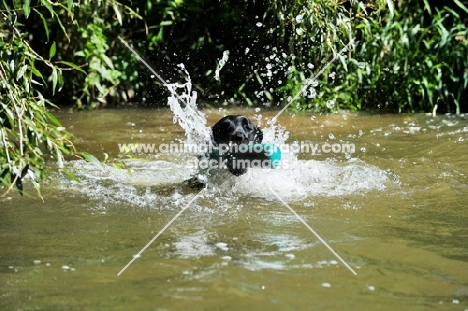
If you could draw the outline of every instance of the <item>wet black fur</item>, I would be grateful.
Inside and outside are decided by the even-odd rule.
[[[223,144],[237,144],[237,145],[253,143],[254,144],[261,143],[263,139],[263,133],[260,128],[256,126],[253,122],[243,115],[229,115],[219,120],[212,128],[214,142],[218,145]],[[234,176],[239,176],[247,172],[247,168],[233,168],[228,165],[229,170]]]
[[[260,128],[256,126],[253,122],[243,115],[231,115],[221,118],[212,128],[213,139],[216,147],[222,144],[237,144],[237,145],[253,143],[261,143],[263,139],[263,133]],[[200,190],[204,188],[206,185],[195,176],[183,183],[193,189]],[[233,168],[228,165],[229,170],[234,176],[239,176],[247,172],[247,168]]]

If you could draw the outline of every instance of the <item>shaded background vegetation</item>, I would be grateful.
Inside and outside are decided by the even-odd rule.
[[[128,41],[169,83],[187,79],[176,67],[182,62],[190,73],[202,106],[232,105],[282,107],[294,97],[300,95],[290,109],[306,111],[334,111],[340,109],[406,112],[460,113],[467,110],[468,58],[468,0],[457,0],[441,5],[433,1],[409,1],[373,0],[364,2],[327,0],[225,0],[144,0],[124,1],[64,0],[10,1],[0,0],[0,179],[3,184],[21,186],[21,178],[28,173],[35,181],[42,177],[44,160],[49,154],[60,161],[64,154],[75,154],[69,135],[46,109],[57,106],[90,109],[136,104],[153,107],[165,105],[166,90],[119,40],[119,36]],[[216,81],[215,71],[225,51],[229,51],[229,58]],[[352,40],[356,41],[345,53],[339,53]],[[325,67],[325,71],[314,80],[314,75]],[[336,60],[329,66],[325,65],[332,59]]]
[[[117,105],[129,101],[165,105],[164,90],[150,74],[116,37],[120,36],[130,42],[168,82],[186,79],[177,69],[177,63],[184,63],[204,103],[216,105],[228,102],[247,105],[271,103],[282,105],[293,95],[351,40],[356,37],[354,47],[334,63],[319,77],[317,86],[308,89],[297,108],[314,110],[343,109],[383,109],[397,112],[432,111],[437,104],[440,112],[456,112],[457,107],[466,106],[465,97],[468,78],[467,16],[466,1],[456,1],[440,7],[427,1],[369,1],[365,3],[356,1],[301,1],[297,0],[247,1],[184,0],[98,1],[85,0],[60,2],[40,1],[31,5],[30,15],[25,14],[23,0],[2,10],[10,19],[16,18],[16,26],[39,55],[48,55],[51,44],[56,43],[55,61],[64,60],[78,65],[83,71],[63,71],[64,85],[59,93],[48,87],[43,91],[46,97],[58,105],[95,108],[100,106]],[[213,79],[217,63],[227,49],[230,58],[220,73],[220,82]],[[48,68],[39,67],[47,76]]]

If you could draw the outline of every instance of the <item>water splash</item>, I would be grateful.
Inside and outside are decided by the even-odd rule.
[[[284,199],[290,201],[299,201],[315,196],[332,197],[341,197],[345,195],[360,194],[375,190],[381,191],[396,180],[390,173],[356,159],[340,164],[331,161],[301,160],[291,163],[291,167],[284,169],[265,170],[259,169],[251,169],[244,175],[237,177],[224,170],[218,170],[209,176],[205,197],[209,197],[209,202],[202,203],[196,202],[191,208],[202,212],[213,213],[232,211],[241,206],[245,199],[252,200],[258,199],[274,200],[268,188],[270,187]],[[95,201],[98,207],[104,205],[114,205],[158,209],[177,209],[193,196],[194,191],[183,187],[182,182],[197,173],[195,169],[188,169],[180,158],[179,163],[169,162],[159,160],[144,162],[133,160],[125,160],[130,172],[107,165],[100,167],[82,160],[66,162],[68,169],[76,175],[80,183],[63,176],[57,178],[61,188],[79,192]]]
[[[171,95],[168,99],[168,104],[174,115],[174,123],[178,123],[184,130],[186,138],[186,143],[192,144],[209,146],[210,150],[215,147],[213,143],[211,128],[207,127],[207,121],[204,114],[198,109],[196,101],[197,99],[197,93],[193,91],[190,76],[183,64],[178,65],[186,73],[186,83],[175,83],[166,85],[169,90]],[[198,180],[214,185],[225,185],[227,181],[226,187],[231,187],[235,182],[236,178],[224,170],[208,170],[200,170],[196,173]],[[289,133],[284,127],[272,123],[268,127],[263,129],[264,137],[263,142],[276,144],[280,145],[285,143],[289,137]],[[262,116],[258,113],[254,118],[259,127],[262,122]],[[256,112],[260,112],[259,108]]]
[[[173,119],[174,123],[178,123],[184,130],[187,139],[186,143],[200,145],[207,144],[211,144],[211,129],[206,126],[207,122],[204,114],[198,109],[196,101],[197,99],[197,92],[192,90],[192,85],[189,73],[182,64],[177,65],[186,73],[186,82],[181,84],[177,83],[167,84],[166,85],[171,94],[168,99],[168,104],[174,115]]]
[[[190,199],[195,191],[182,187],[184,181],[198,175],[207,185],[206,196],[216,203],[195,204],[193,208],[212,213],[233,209],[234,201],[249,198],[271,199],[270,187],[287,200],[299,200],[312,196],[339,196],[375,190],[382,190],[391,179],[385,171],[355,159],[341,164],[331,161],[298,160],[296,153],[283,153],[282,161],[288,161],[288,166],[273,170],[251,169],[244,175],[237,177],[222,169],[207,171],[188,165],[188,157],[195,159],[195,155],[179,154],[172,154],[168,162],[158,158],[145,162],[130,160],[125,161],[129,171],[116,168],[109,164],[96,168],[94,164],[83,161],[75,161],[67,163],[68,168],[82,181],[80,183],[64,178],[58,178],[62,188],[76,190],[98,201],[99,207],[108,204],[126,205],[149,208],[166,208],[168,202],[172,208],[177,208]],[[182,64],[178,66],[186,73],[186,83],[165,84],[169,91],[168,104],[174,114],[173,122],[179,124],[185,132],[186,143],[212,146],[212,134],[204,114],[197,107],[197,93],[193,91],[190,75]],[[280,145],[286,144],[290,134],[283,126],[276,124],[277,119],[268,120],[263,128],[264,142]],[[258,124],[262,124],[262,117],[258,108],[254,119]]]
[[[227,50],[223,52],[223,55],[221,60],[219,60],[218,68],[215,71],[215,80],[220,81],[220,79],[219,75],[220,71],[224,66],[227,63],[229,55],[229,51]]]
[[[224,191],[229,190],[238,195],[252,197],[270,197],[269,193],[263,190],[271,187],[283,197],[293,200],[315,195],[334,196],[364,192],[372,190],[384,190],[387,183],[396,181],[393,176],[389,176],[387,172],[355,158],[347,157],[348,162],[340,163],[333,161],[298,160],[297,148],[290,148],[290,152],[282,153],[282,160],[287,164],[280,169],[268,170],[250,169],[246,175],[234,177],[224,170],[214,173],[208,180],[213,191],[218,191],[220,195]],[[290,134],[284,127],[277,123],[277,119],[267,119],[266,127],[262,128],[264,135],[264,142],[280,145],[286,145]],[[261,110],[256,108],[254,118],[258,125],[262,125],[262,116],[257,113]],[[330,133],[329,138],[334,139],[334,135]],[[291,146],[297,143],[293,142]]]

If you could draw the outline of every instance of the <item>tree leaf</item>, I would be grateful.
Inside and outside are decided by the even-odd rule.
[[[164,21],[160,22],[160,26],[168,26],[173,24],[173,21],[167,20],[168,21]]]
[[[86,152],[83,152],[79,153],[85,160],[91,163],[96,165],[97,166],[102,167],[102,165],[100,161],[93,155],[90,154]]]
[[[116,14],[117,19],[120,25],[124,24],[122,22],[122,16],[116,4],[116,2],[114,2],[113,7],[114,10]]]
[[[55,56],[56,52],[56,42],[54,41],[50,48],[49,53],[49,59],[53,58]]]
[[[50,112],[46,112],[46,114],[49,120],[55,125],[59,127],[62,126],[55,116],[51,113]]]
[[[64,84],[63,76],[61,70],[59,70],[58,73],[58,85],[60,85],[62,87]]]
[[[427,11],[428,11],[429,15],[430,15],[432,14],[431,7],[427,0],[423,0],[424,2],[424,6]]]
[[[385,0],[387,4],[390,14],[390,18],[393,18],[394,14],[394,5],[393,0]]]
[[[40,2],[48,9],[52,16],[54,15],[54,10],[52,5],[49,0],[41,0]]]
[[[31,67],[31,70],[33,74],[40,78],[44,78],[43,77],[40,71],[35,68],[36,67]]]
[[[360,1],[359,0],[358,6],[365,14],[366,16],[367,14],[366,8],[364,4],[365,3],[363,3]]]
[[[55,94],[55,92],[58,80],[58,76],[57,69],[55,68],[53,68],[52,73],[52,77],[51,75],[52,81],[52,92],[54,96]]]
[[[458,0],[454,0],[455,3],[462,9],[466,12],[468,13],[468,9],[463,3]]]
[[[24,0],[23,9],[24,14],[26,18],[28,18],[30,14],[30,0]]]
[[[70,179],[76,182],[81,183],[81,181],[71,172],[65,169],[60,170],[67,175]]]
[[[66,65],[85,74],[87,74],[87,72],[77,65],[71,62],[65,61],[59,61],[56,63],[61,63]],[[77,56],[76,53],[75,56]]]
[[[23,65],[18,71],[16,76],[16,80],[19,81],[19,80],[24,74],[28,67],[28,65]]]
[[[56,12],[56,17],[57,21],[65,36],[68,40],[69,42],[70,40],[70,38],[58,14]]]
[[[47,40],[49,40],[49,36],[50,32],[48,26],[48,24],[42,13],[41,13],[36,9],[34,8],[33,10],[39,15],[42,20],[44,28],[46,34]]]
[[[108,56],[103,54],[102,57],[102,58],[109,68],[114,69],[114,66],[112,61]]]

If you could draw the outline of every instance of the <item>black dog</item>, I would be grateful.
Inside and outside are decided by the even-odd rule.
[[[215,148],[223,144],[228,145],[236,144],[240,145],[252,143],[261,143],[263,139],[263,133],[260,128],[256,126],[253,122],[246,117],[241,115],[229,115],[221,119],[212,127],[212,131]],[[200,190],[206,186],[204,182],[197,178],[199,177],[195,176],[187,180],[183,183],[193,189]],[[247,172],[247,168],[235,168],[228,164],[227,165],[228,170],[235,176],[239,176]]]
[[[218,146],[222,144],[229,145],[233,144],[240,145],[252,143],[261,143],[263,139],[263,132],[253,122],[243,115],[231,115],[224,117],[215,124],[212,129],[213,139]],[[239,176],[247,172],[247,168],[234,168],[228,164],[228,168],[231,173],[236,176]]]

